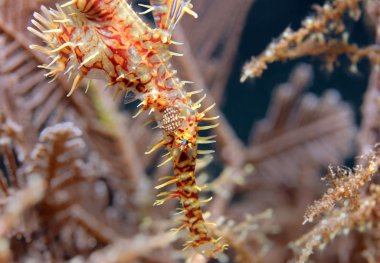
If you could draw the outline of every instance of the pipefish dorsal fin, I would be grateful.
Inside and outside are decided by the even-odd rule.
[[[156,26],[171,33],[182,17],[186,13],[190,14],[196,18],[197,14],[193,11],[192,12],[192,7],[191,0],[150,0],[152,11]]]

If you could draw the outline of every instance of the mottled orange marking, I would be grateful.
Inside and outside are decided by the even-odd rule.
[[[114,54],[114,58],[115,62],[119,65],[124,65],[125,60],[124,59],[124,58],[117,54]]]
[[[84,55],[80,48],[79,47],[75,47],[74,50],[75,53],[79,61],[82,62],[83,60]]]

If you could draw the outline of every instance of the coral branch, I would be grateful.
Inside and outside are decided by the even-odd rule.
[[[309,222],[313,222],[314,218],[323,213],[330,211],[338,202],[349,201],[350,207],[354,209],[361,204],[358,199],[363,187],[372,180],[373,176],[377,174],[380,164],[380,149],[377,145],[374,150],[362,157],[363,164],[358,164],[353,170],[343,167],[339,167],[336,169],[329,167],[328,175],[324,178],[331,186],[320,200],[316,201],[312,206],[310,206],[305,214],[305,219],[304,223]]]
[[[166,233],[166,234],[151,236],[139,235],[127,240],[121,239],[122,240],[117,240],[111,245],[101,250],[94,252],[89,258],[89,262],[100,263],[107,262],[111,263],[124,262],[133,262],[142,256],[149,254],[153,251],[159,248],[163,248],[167,246],[176,239],[176,236],[171,233]]]
[[[370,195],[360,200],[360,206],[353,210],[350,205],[345,205],[341,208],[335,209],[323,219],[309,232],[301,237],[301,238],[290,244],[290,246],[296,253],[297,262],[302,263],[307,261],[315,248],[322,250],[338,235],[346,235],[352,230],[357,230],[362,232],[371,231],[374,227],[378,225],[378,211],[380,203],[380,186],[373,185],[370,190]]]
[[[4,238],[7,233],[14,227],[18,225],[26,210],[34,206],[41,201],[45,194],[46,188],[46,183],[40,175],[33,174],[29,176],[26,187],[12,194],[7,200],[5,204],[4,210],[0,218],[0,238]]]
[[[368,58],[373,65],[380,65],[379,52],[379,47],[375,45],[364,48],[357,47],[357,45],[348,43],[348,35],[345,31],[345,25],[342,18],[344,14],[349,13],[350,17],[356,20],[360,17],[360,12],[359,5],[362,0],[335,0],[330,3],[326,3],[321,7],[316,5],[316,15],[305,19],[301,28],[295,32],[288,28],[282,33],[278,40],[271,43],[261,55],[254,57],[244,66],[241,78],[241,83],[250,77],[258,77],[262,75],[263,71],[267,69],[268,64],[278,61],[283,61],[300,57],[307,55],[313,56],[318,55],[323,55],[327,63],[327,68],[331,70],[339,55],[344,54],[348,56],[352,63],[351,70],[357,72],[356,63],[364,57]]]

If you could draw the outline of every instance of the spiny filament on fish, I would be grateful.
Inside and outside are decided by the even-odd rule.
[[[195,16],[190,0],[151,0],[144,13],[152,12],[157,27],[151,28],[139,17],[125,0],[73,0],[53,9],[41,8],[43,15],[35,13],[32,22],[34,27],[27,28],[45,42],[45,46],[34,45],[30,47],[51,57],[51,63],[39,67],[50,71],[45,75],[54,79],[60,74],[68,75],[73,83],[68,95],[72,95],[83,79],[102,79],[108,82],[107,86],[115,87],[116,95],[123,91],[128,94],[133,93],[132,99],[137,98],[141,100],[136,117],[144,110],[154,114],[155,119],[162,131],[163,139],[145,153],[151,153],[161,147],[166,147],[168,151],[167,158],[160,166],[173,161],[174,175],[164,178],[165,182],[155,188],[160,189],[174,184],[177,190],[160,192],[159,196],[163,198],[156,201],[154,205],[158,205],[177,197],[182,205],[184,218],[180,229],[187,228],[191,238],[184,247],[192,247],[200,253],[212,257],[226,248],[219,238],[214,238],[208,229],[202,213],[199,197],[200,187],[196,184],[195,171],[198,154],[211,154],[211,150],[199,150],[197,145],[213,143],[214,136],[202,137],[198,135],[200,131],[213,128],[218,125],[199,126],[199,121],[215,121],[218,117],[206,117],[206,113],[215,105],[210,106],[201,112],[198,112],[205,97],[195,102],[191,101],[191,96],[200,92],[187,92],[183,89],[188,82],[180,80],[170,62],[171,57],[183,55],[168,50],[171,44],[179,44],[171,40],[172,32],[185,12]]]

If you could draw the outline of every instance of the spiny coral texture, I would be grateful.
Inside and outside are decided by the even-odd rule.
[[[350,70],[355,73],[357,72],[357,64],[361,59],[366,58],[370,61],[373,66],[380,67],[379,48],[376,44],[362,48],[354,44],[349,44],[349,34],[345,31],[344,15],[347,14],[354,20],[358,20],[361,14],[360,5],[366,1],[358,0],[335,0],[326,2],[323,6],[315,6],[316,14],[305,19],[302,24],[302,27],[296,31],[287,28],[278,39],[273,42],[258,56],[253,58],[244,66],[241,78],[242,82],[249,78],[260,77],[267,68],[268,64],[278,61],[284,61],[297,58],[308,55],[313,56],[320,55],[326,63],[326,66],[329,71],[333,70],[334,65],[338,63],[338,58],[341,54],[347,56],[351,62]]]
[[[326,214],[326,216],[309,232],[296,241],[291,244],[292,249],[296,252],[297,258],[297,262],[306,262],[316,247],[321,250],[338,235],[347,234],[352,230],[357,230],[361,232],[366,232],[370,235],[375,235],[378,230],[380,191],[380,187],[376,184],[370,184],[368,193],[364,196],[361,196],[365,190],[365,186],[368,185],[374,175],[378,173],[380,161],[379,145],[373,150],[362,157],[361,164],[357,165],[352,171],[346,167],[330,168],[328,174],[324,179],[328,181],[331,187],[327,191],[322,198],[309,207],[305,215],[305,222],[312,222],[317,215]],[[375,255],[369,255],[367,250],[367,257],[372,256],[375,261],[368,261],[371,262],[378,261],[379,257],[378,251]]]
[[[339,235],[348,235],[350,231],[355,230],[368,235],[368,237],[372,236],[377,239],[376,234],[375,234],[379,229],[378,223],[379,215],[380,188],[376,185],[372,185],[369,192],[366,197],[362,197],[360,201],[361,205],[354,209],[347,204],[342,207],[336,208],[323,219],[309,232],[294,242],[289,245],[295,252],[297,262],[307,262],[309,258],[315,250],[322,250]],[[379,259],[378,244],[372,244],[373,247],[363,251],[362,254],[369,262],[378,262]]]
[[[328,173],[324,178],[330,187],[321,199],[317,201],[313,205],[309,207],[305,215],[305,222],[313,222],[314,218],[320,214],[328,212],[339,202],[348,201],[351,207],[354,208],[360,205],[358,201],[362,188],[371,181],[373,176],[378,172],[380,161],[378,146],[374,152],[368,152],[364,158],[364,164],[358,164],[353,170],[343,167],[338,167],[335,169],[329,166]]]
[[[58,73],[75,74],[69,97],[74,92],[83,78],[98,78],[108,81],[108,86],[116,86],[119,92],[124,90],[134,92],[142,101],[140,110],[135,117],[143,111],[154,112],[156,120],[163,129],[163,139],[154,146],[146,153],[151,153],[161,146],[166,146],[168,150],[167,158],[159,167],[173,160],[174,164],[174,176],[164,177],[169,180],[156,188],[161,188],[174,183],[178,190],[159,193],[165,198],[155,201],[157,205],[174,198],[179,198],[185,215],[181,228],[188,227],[192,239],[185,246],[196,248],[199,252],[208,256],[213,256],[224,249],[224,245],[210,235],[202,214],[198,193],[202,189],[195,184],[195,167],[198,154],[208,154],[213,151],[198,150],[196,145],[211,143],[211,137],[201,137],[199,131],[214,128],[218,125],[198,126],[199,122],[217,119],[218,117],[208,118],[204,116],[214,105],[198,113],[197,109],[201,107],[204,97],[193,103],[190,98],[195,92],[185,92],[183,88],[186,82],[180,81],[168,60],[176,53],[169,51],[169,44],[173,43],[170,38],[174,27],[185,12],[192,14],[190,1],[152,1],[152,6],[147,6],[153,13],[158,28],[152,29],[145,24],[125,1],[73,0],[52,10],[42,7],[43,16],[35,12],[35,18],[32,22],[36,28],[28,28],[33,33],[43,39],[47,46],[32,45],[31,48],[49,55],[52,60],[49,65],[40,66],[51,71],[45,76],[58,77]]]

